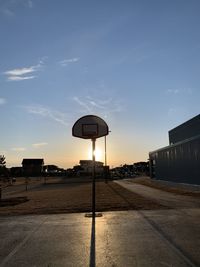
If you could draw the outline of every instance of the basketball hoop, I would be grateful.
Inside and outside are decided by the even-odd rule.
[[[94,139],[102,137],[108,135],[109,129],[108,131],[108,126],[104,120],[97,116],[92,115],[89,115],[82,117],[78,120],[77,120],[72,129],[72,135],[75,137],[83,138],[84,139]]]
[[[93,165],[93,169],[92,190],[92,216],[94,219],[96,215],[95,212],[95,164],[95,145],[96,139],[104,136],[108,135],[109,131],[108,126],[104,120],[97,116],[92,115],[82,116],[79,120],[78,119],[75,123],[72,128],[72,135],[75,137],[86,139],[91,139],[92,141],[92,145]]]

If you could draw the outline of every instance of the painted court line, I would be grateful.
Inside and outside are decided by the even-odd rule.
[[[36,231],[37,233],[37,231],[46,220],[46,218],[37,226],[36,227],[33,231],[32,231],[17,245],[4,259],[0,264],[0,267],[4,267],[9,261],[23,246],[30,238]]]
[[[181,258],[188,264],[188,266],[194,267],[198,267],[198,263],[197,265],[186,252],[181,249],[178,245],[174,243],[168,235],[164,232],[162,230],[158,225],[149,218],[141,211],[137,211],[146,222],[150,225],[152,229],[167,245]]]

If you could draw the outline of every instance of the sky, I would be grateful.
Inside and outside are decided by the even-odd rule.
[[[0,0],[0,137],[0,153],[6,157],[7,167],[20,166],[23,158],[44,158],[45,164],[54,164],[64,168],[68,168],[78,164],[80,159],[91,159],[91,141],[72,137],[72,127],[79,118],[85,115],[96,115],[105,120],[111,131],[107,137],[107,162],[112,167],[142,161],[147,161],[149,152],[168,145],[168,131],[173,128],[199,114],[200,106],[200,30],[200,1],[196,0],[85,0],[42,0]],[[96,160],[104,161],[104,137],[96,140],[97,154]]]

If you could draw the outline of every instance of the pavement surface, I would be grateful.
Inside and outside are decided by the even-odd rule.
[[[138,184],[134,184],[129,180],[124,180],[117,183],[132,191],[172,208],[167,209],[119,211],[111,212],[103,212],[101,217],[91,218],[85,217],[85,213],[46,215],[4,216],[0,216],[0,267],[32,267],[43,266],[47,267],[54,266],[64,267],[69,266],[79,267],[83,266],[96,267],[132,267],[137,266],[154,267],[171,267],[200,266],[200,202],[199,198],[177,195]]]
[[[24,216],[12,216],[0,218],[0,234],[1,238],[0,247],[0,266],[15,267],[22,266],[68,266],[113,267],[118,266],[122,267],[137,266],[178,266],[182,267],[187,266],[200,266],[200,226],[199,222],[200,216],[200,209],[178,209],[176,210],[137,211],[105,212],[102,217],[98,217],[94,219],[85,217],[84,213],[74,214],[46,215]]]

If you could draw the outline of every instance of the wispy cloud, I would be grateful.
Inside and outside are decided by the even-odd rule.
[[[45,142],[40,142],[42,143],[35,143],[31,145],[35,148],[39,148],[47,145],[49,144]]]
[[[75,63],[79,61],[81,59],[77,57],[74,58],[66,59],[65,59],[59,62],[60,65],[64,67],[72,63]]]
[[[34,114],[50,119],[59,123],[65,126],[69,125],[68,124],[67,119],[67,114],[61,112],[56,110],[52,110],[52,109],[47,107],[36,105],[33,105],[24,107],[27,111],[29,113]]]
[[[89,105],[89,103],[85,101],[80,99],[80,98],[75,96],[74,98],[73,96],[73,100],[78,104],[80,105],[78,106],[81,106],[84,110],[85,111],[90,112],[91,114],[92,110],[91,105]]]
[[[33,8],[33,1],[31,0],[8,0],[0,2],[0,13],[1,13],[8,17],[13,17],[15,15],[16,9],[20,7],[25,8],[29,8],[29,9]]]
[[[6,75],[20,76],[26,74],[34,72],[37,70],[37,66],[32,66],[30,67],[22,68],[10,70],[5,72]]]
[[[40,70],[43,64],[43,61],[40,60],[38,64],[28,67],[18,68],[10,70],[5,71],[4,73],[9,81],[19,81],[32,79],[36,77],[37,76],[31,75],[31,76],[27,74],[31,74]]]
[[[8,8],[4,7],[6,8],[1,8],[1,14],[2,12],[5,16],[10,17],[14,16],[14,12]]]
[[[0,98],[0,105],[4,105],[6,103],[6,99],[2,98]]]
[[[73,99],[73,101],[77,103],[80,107],[80,112],[83,113],[98,114],[102,114],[102,116],[106,117],[110,114],[112,113],[121,112],[123,108],[121,103],[117,100],[112,98],[104,99],[99,99],[99,96],[95,98],[94,98],[90,96],[82,97],[74,96]]]
[[[177,94],[192,94],[193,90],[192,88],[183,88],[179,89],[167,89],[166,92],[168,94],[172,94],[176,95]]]
[[[11,150],[18,152],[21,152],[26,150],[26,148],[22,147],[13,147]]]
[[[23,77],[19,76],[9,76],[8,79],[10,81],[19,81],[33,79],[37,76],[21,76]]]
[[[167,92],[167,94],[177,94],[181,91],[178,89],[169,89],[165,92]]]
[[[29,8],[33,8],[33,1],[29,0],[27,0],[27,4]]]

